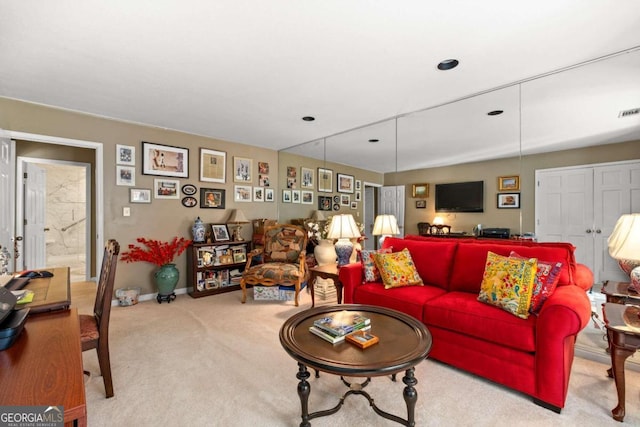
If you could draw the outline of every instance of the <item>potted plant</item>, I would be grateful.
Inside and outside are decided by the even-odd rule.
[[[159,267],[154,274],[155,283],[158,290],[158,294],[157,299],[159,303],[163,300],[170,301],[175,298],[174,290],[179,278],[179,271],[173,262],[176,256],[179,256],[193,241],[183,238],[174,237],[172,241],[166,242],[153,239],[137,238],[136,241],[144,246],[139,246],[132,244],[128,245],[128,251],[123,252],[121,256],[121,260],[128,263],[135,262],[149,262]]]

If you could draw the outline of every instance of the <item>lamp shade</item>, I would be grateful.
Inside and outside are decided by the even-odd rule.
[[[242,224],[250,222],[246,219],[246,218],[243,212],[239,209],[234,209],[236,210],[233,210],[230,216],[227,221],[228,224]]]
[[[394,215],[386,214],[381,214],[376,217],[372,233],[374,235],[396,235],[400,233],[396,218]]]
[[[319,221],[323,221],[326,219],[324,215],[321,211],[317,210],[314,210],[311,219],[317,222]]]
[[[433,224],[436,225],[444,225],[444,219],[442,217],[438,216],[436,216],[433,221]]]
[[[340,215],[333,216],[328,233],[327,238],[332,239],[344,239],[357,238],[362,237],[355,221],[351,214],[342,214]]]
[[[618,220],[611,235],[608,240],[608,247],[611,257],[618,260],[624,259],[625,260],[640,261],[640,214],[634,213],[622,215]]]

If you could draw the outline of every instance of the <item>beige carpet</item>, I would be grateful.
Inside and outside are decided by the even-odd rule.
[[[171,304],[148,301],[129,307],[113,307],[111,324],[111,350],[115,397],[106,400],[94,350],[84,353],[85,368],[94,374],[86,384],[89,426],[296,426],[300,425],[300,404],[297,394],[297,363],[285,353],[278,340],[278,332],[283,320],[310,306],[310,296],[304,291],[300,308],[296,308],[292,302],[270,302],[249,300],[245,305],[240,303],[240,291],[197,299],[182,294]],[[529,397],[431,360],[421,363],[416,369],[418,398],[416,420],[417,426],[589,426],[620,425],[610,417],[610,411],[617,403],[614,382],[606,377],[607,365],[576,357],[571,379],[569,396],[565,408],[560,415],[535,405]],[[369,406],[365,398],[357,395],[348,397],[343,408],[332,416],[311,420],[312,426],[391,426],[399,424],[378,417]],[[406,417],[401,382],[393,383],[386,376],[373,379],[367,390],[383,410]],[[311,378],[310,411],[333,407],[345,389],[337,377],[324,374],[319,379]],[[627,425],[640,425],[640,372],[627,371]],[[93,301],[90,284],[73,284],[73,304],[82,312],[91,312]]]

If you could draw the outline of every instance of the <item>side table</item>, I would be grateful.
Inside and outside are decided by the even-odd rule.
[[[640,295],[634,290],[630,288],[630,282],[622,282],[606,281],[603,286],[601,292],[606,295],[606,302],[611,303],[626,304],[628,303],[640,305]]]
[[[314,267],[309,270],[310,275],[309,280],[309,288],[311,292],[312,304],[311,308],[315,306],[315,302],[314,287],[316,278],[320,277],[324,279],[332,279],[335,287],[336,287],[337,299],[338,304],[342,304],[342,292],[343,286],[339,279],[339,270],[337,264],[327,264],[329,265],[318,266]]]

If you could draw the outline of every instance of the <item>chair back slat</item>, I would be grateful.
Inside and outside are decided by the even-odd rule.
[[[113,239],[109,239],[105,247],[100,275],[96,293],[94,309],[94,315],[99,326],[99,334],[108,333],[108,328],[112,299],[118,256],[120,249],[119,243]]]

